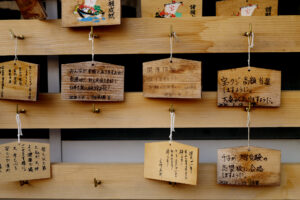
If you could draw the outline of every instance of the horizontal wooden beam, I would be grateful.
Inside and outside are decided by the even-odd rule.
[[[95,107],[101,109],[101,113],[97,114],[92,112],[93,102],[78,102],[62,100],[60,94],[40,94],[38,102],[23,102],[0,100],[0,129],[17,128],[15,119],[16,109],[16,104],[19,103],[19,109],[25,108],[26,113],[21,115],[22,127],[25,128],[125,128],[169,128],[169,108],[171,104],[174,104],[176,115],[175,127],[180,128],[191,127],[189,128],[218,127],[246,127],[247,114],[243,108],[217,107],[217,96],[216,92],[204,92],[202,100],[190,100],[154,99],[144,98],[142,93],[126,93],[124,102],[106,103],[96,103]],[[282,100],[281,107],[277,108],[254,108],[251,114],[251,127],[300,127],[300,91],[286,91],[282,93]]]
[[[52,164],[52,179],[44,180],[30,181],[28,185],[20,186],[19,182],[0,182],[0,199],[15,199],[19,198],[24,199],[207,199],[231,199],[261,199],[299,199],[300,195],[300,164],[283,164],[281,171],[281,185],[274,187],[241,187],[217,185],[216,174],[216,164],[200,164],[198,174],[198,185],[194,186],[179,184],[173,186],[165,182],[144,179],[143,172],[143,164]],[[101,185],[94,187],[94,178],[102,181]]]
[[[134,18],[122,19],[122,25],[112,26],[98,27],[93,30],[101,37],[95,41],[95,50],[96,54],[148,54],[169,53],[169,36],[171,23],[178,37],[178,41],[174,44],[174,53],[198,53],[247,52],[248,43],[247,38],[243,34],[249,30],[249,23],[252,23],[255,34],[255,46],[252,52],[300,52],[300,16],[259,16],[255,17],[210,17],[166,19],[140,18]],[[9,34],[9,29],[11,29],[17,34],[21,34],[25,36],[25,40],[19,42],[18,50],[18,54],[23,55],[50,55],[83,54],[91,54],[91,42],[88,40],[89,28],[61,28],[61,20],[0,20],[0,55],[14,55],[14,43]]]

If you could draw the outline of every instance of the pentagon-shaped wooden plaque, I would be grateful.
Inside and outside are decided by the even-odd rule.
[[[193,185],[197,185],[198,166],[199,158],[199,148],[183,144],[176,142],[168,143],[170,142],[155,142],[153,143],[146,143],[145,146],[144,174],[144,178],[153,179],[164,181],[168,181],[176,183],[180,183]]]
[[[122,66],[99,62],[90,62],[85,62],[65,64],[62,65],[61,90],[62,99],[66,100],[85,101],[124,101],[124,67]]]
[[[20,100],[27,101],[37,101],[38,89],[39,69],[39,65],[27,62],[17,60],[15,61],[11,61],[0,63],[0,99]]]
[[[277,150],[262,148],[255,147],[251,146],[249,152],[247,146],[242,147],[228,148],[222,149],[218,149],[217,177],[218,184],[233,185],[256,186],[275,186],[280,185],[281,167],[281,152]]]
[[[201,83],[201,62],[197,61],[183,59],[173,58],[171,64],[170,59],[165,59],[147,62],[143,64],[143,93],[144,97],[155,98],[183,98],[200,99],[201,97],[202,86]]]
[[[275,107],[279,107],[281,100],[281,71],[266,69],[251,67],[251,71],[248,71],[248,67],[244,67],[242,68],[238,68],[218,71],[218,106],[248,106],[250,101],[254,106]]]
[[[4,144],[0,145],[0,181],[20,181],[50,178],[51,173],[50,162],[50,145],[46,143],[22,142],[18,143],[17,141],[12,143]]]

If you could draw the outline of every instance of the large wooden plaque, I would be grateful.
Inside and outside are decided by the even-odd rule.
[[[197,147],[195,147],[175,142],[170,143],[168,142],[155,142],[153,143],[146,143],[145,146],[144,172],[144,177],[146,178],[185,184],[197,185],[198,164],[199,150]]]
[[[50,178],[50,148],[49,144],[45,143],[22,142],[18,143],[17,141],[12,143],[4,144],[0,145],[0,181],[20,181],[29,180]]]
[[[261,148],[251,146],[249,152],[247,146],[243,147],[220,149],[218,151],[217,176],[217,180],[218,184],[238,185],[253,186],[271,186],[280,185],[281,157],[281,152],[278,150],[276,150]]]
[[[221,1],[216,1],[216,16],[274,16],[278,15],[278,0],[225,0]]]
[[[142,12],[142,17],[161,18],[165,18],[186,17],[198,17],[202,16],[202,1],[198,0],[180,0],[176,1],[170,0],[141,0]]]
[[[170,59],[166,59],[154,61],[143,63],[143,93],[144,97],[155,98],[201,98],[201,93],[202,89],[201,84],[201,62],[197,61],[187,60],[183,59],[173,58],[171,64]]]
[[[281,72],[276,70],[272,70],[259,68],[251,67],[251,71],[248,71],[248,67],[239,68],[219,71],[218,72],[218,106],[248,106],[250,102],[256,106],[275,107],[280,107],[281,97]]]
[[[121,5],[120,0],[62,0],[62,23],[63,27],[91,26],[112,25],[117,25],[121,23]]]
[[[36,64],[21,61],[17,60],[18,61],[11,61],[0,63],[0,99],[22,100],[29,101],[37,101],[38,85],[39,66]]]
[[[122,66],[99,62],[79,62],[81,63],[62,64],[62,80],[61,91],[62,99],[66,100],[89,101],[124,101],[124,67]]]

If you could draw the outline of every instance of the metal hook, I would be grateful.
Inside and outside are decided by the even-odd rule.
[[[252,23],[250,23],[249,26],[249,32],[245,32],[244,35],[244,36],[249,37],[249,36],[252,37],[253,30],[252,25]]]
[[[100,180],[96,180],[98,179],[94,178],[94,186],[96,187],[101,184],[102,184],[102,181]]]
[[[95,104],[93,104],[93,111],[92,109],[93,113],[100,113],[100,109],[99,108],[95,108]]]
[[[172,185],[174,187],[176,184],[176,182],[169,182],[169,185]]]
[[[20,181],[20,186],[24,186],[26,183],[28,186],[29,182],[28,180],[23,180],[25,181]]]
[[[169,110],[169,112],[175,113],[175,110],[173,104],[171,104]]]
[[[99,35],[95,34],[94,33],[93,26],[91,26],[90,37],[93,38],[99,38]]]
[[[252,105],[250,101],[248,107],[245,108],[246,112],[251,112],[251,107]]]
[[[26,38],[22,35],[15,35],[15,33],[10,29],[9,31],[11,35],[12,38],[16,38],[22,40],[23,40]]]
[[[24,109],[20,109],[19,111],[18,105],[17,103],[16,108],[16,114],[24,113],[22,114],[26,113],[26,110]]]

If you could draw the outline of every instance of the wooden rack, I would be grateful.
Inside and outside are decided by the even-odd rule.
[[[52,164],[52,179],[31,181],[26,185],[21,186],[18,182],[0,182],[0,199],[155,199],[300,199],[300,164],[282,164],[281,186],[260,188],[223,186],[216,184],[216,164],[201,164],[199,170],[198,185],[194,187],[180,184],[173,186],[165,182],[143,179],[143,164]],[[269,16],[267,17],[205,17],[182,19],[160,19],[142,18],[122,19],[121,26],[95,27],[94,31],[101,37],[95,40],[95,54],[168,54],[170,25],[172,25],[179,39],[174,46],[174,53],[240,53],[247,52],[247,37],[243,36],[248,30],[251,22],[255,33],[255,47],[251,52],[300,52],[300,16]],[[65,128],[169,128],[169,105],[173,103],[176,110],[176,127],[221,127],[246,127],[246,114],[244,108],[223,108],[217,107],[217,92],[204,92],[202,100],[147,99],[143,97],[142,93],[126,93],[125,102],[107,103],[95,103],[97,108],[101,109],[101,113],[92,113],[93,103],[89,102],[74,102],[61,100],[60,94],[40,94],[37,102],[8,101],[0,100],[0,129],[11,129],[16,128],[15,115],[17,103],[20,109],[25,109],[26,113],[21,115],[23,128],[33,129],[40,128],[60,129]],[[24,35],[26,39],[19,42],[18,55],[68,55],[91,54],[91,48],[88,40],[89,28],[61,28],[61,20],[0,20],[0,56],[14,55],[14,41],[10,39],[9,28],[16,33]],[[251,127],[300,127],[300,91],[283,91],[281,108],[257,108],[252,114]],[[94,178],[101,180],[102,184],[94,187]]]

